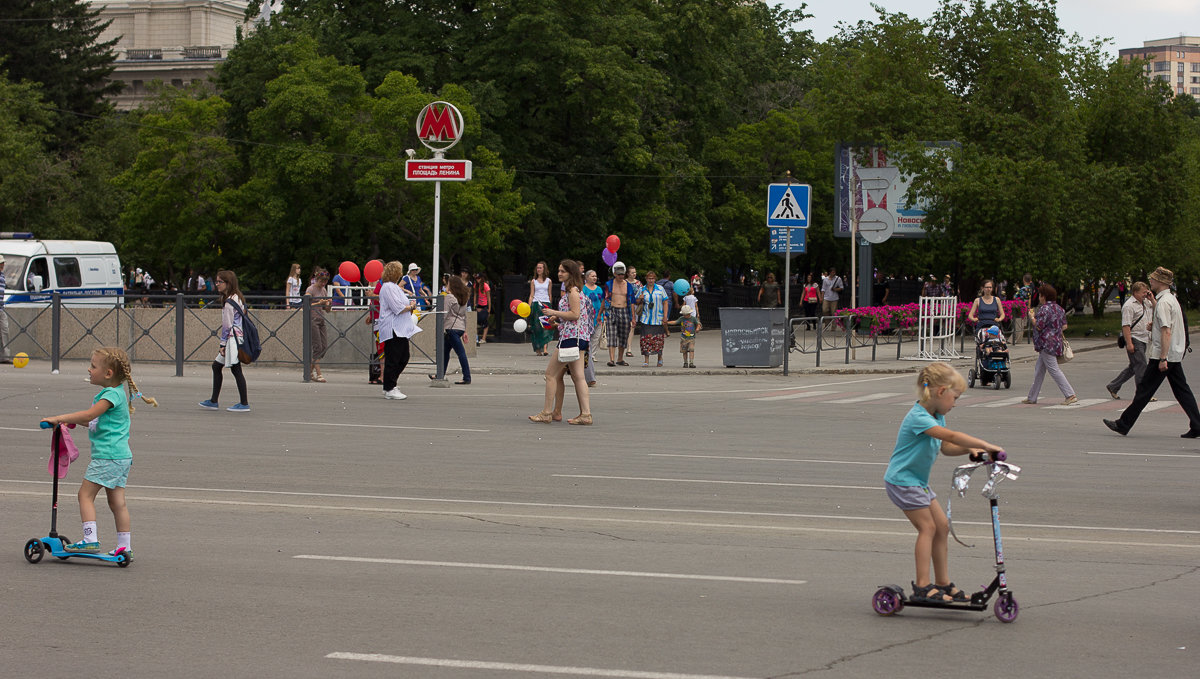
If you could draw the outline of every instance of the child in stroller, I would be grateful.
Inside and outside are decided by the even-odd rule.
[[[975,367],[968,372],[968,386],[972,388],[977,379],[982,387],[990,385],[999,390],[1002,382],[1005,388],[1012,386],[1008,362],[1009,356],[1005,339],[997,324],[978,329],[975,336],[976,342]]]

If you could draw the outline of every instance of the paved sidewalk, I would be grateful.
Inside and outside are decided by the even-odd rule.
[[[721,330],[701,330],[696,342],[696,369],[683,368],[676,334],[668,338],[661,368],[652,360],[650,367],[643,368],[641,354],[625,358],[629,367],[607,367],[608,353],[606,348],[598,351],[597,374],[605,377],[655,374],[664,375],[750,375],[783,374],[783,368],[728,368],[723,365]],[[929,361],[896,359],[896,344],[880,344],[876,350],[876,360],[871,361],[871,347],[852,351],[852,359],[847,364],[844,348],[823,351],[820,358],[821,366],[817,367],[815,354],[806,354],[794,351],[789,355],[789,374],[855,374],[915,372]],[[477,348],[477,355],[469,360],[473,374],[541,374],[545,369],[548,358],[535,356],[529,343],[489,343]],[[1075,352],[1098,350],[1115,346],[1115,338],[1069,338]],[[1010,345],[1010,363],[1033,362],[1036,358],[1032,345],[1023,342]],[[965,371],[973,365],[973,344],[967,341],[962,352],[965,357],[949,362]],[[915,342],[906,342],[902,347],[902,356],[915,355],[917,346]],[[452,357],[450,364],[451,375],[457,372],[457,360]]]

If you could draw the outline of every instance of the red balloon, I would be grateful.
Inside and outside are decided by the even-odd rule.
[[[513,314],[517,314],[517,307],[521,304],[521,300],[515,298],[510,304],[510,310]]]
[[[363,273],[366,280],[370,282],[378,281],[382,276],[384,264],[380,259],[368,261],[363,268]]]
[[[620,240],[618,236],[614,235],[609,235],[606,240],[606,246],[609,251],[615,253],[619,250],[620,244]]]
[[[360,271],[358,265],[351,261],[343,261],[339,267],[339,275],[349,283],[355,283],[359,281],[360,277]]]

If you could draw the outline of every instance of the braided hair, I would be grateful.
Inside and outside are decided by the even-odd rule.
[[[98,363],[111,370],[119,382],[125,384],[129,403],[130,414],[134,413],[133,398],[139,398],[154,407],[158,407],[157,400],[142,394],[133,379],[130,359],[124,350],[114,347],[102,347],[95,350],[94,354],[99,357]]]
[[[967,385],[962,375],[946,362],[934,362],[922,368],[918,374],[917,383],[918,400],[923,404],[928,403],[932,397],[931,390],[940,387],[948,387],[957,391],[965,391]]]

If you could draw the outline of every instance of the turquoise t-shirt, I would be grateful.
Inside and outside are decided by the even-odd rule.
[[[132,455],[129,445],[130,427],[130,417],[129,406],[124,390],[119,387],[106,387],[93,399],[93,405],[101,400],[108,400],[112,405],[107,411],[88,424],[92,459],[130,459]]]
[[[930,473],[941,446],[941,441],[924,433],[933,427],[945,425],[945,417],[941,415],[933,416],[917,401],[906,415],[900,426],[896,443],[885,476],[885,481],[897,486],[928,486]]]

